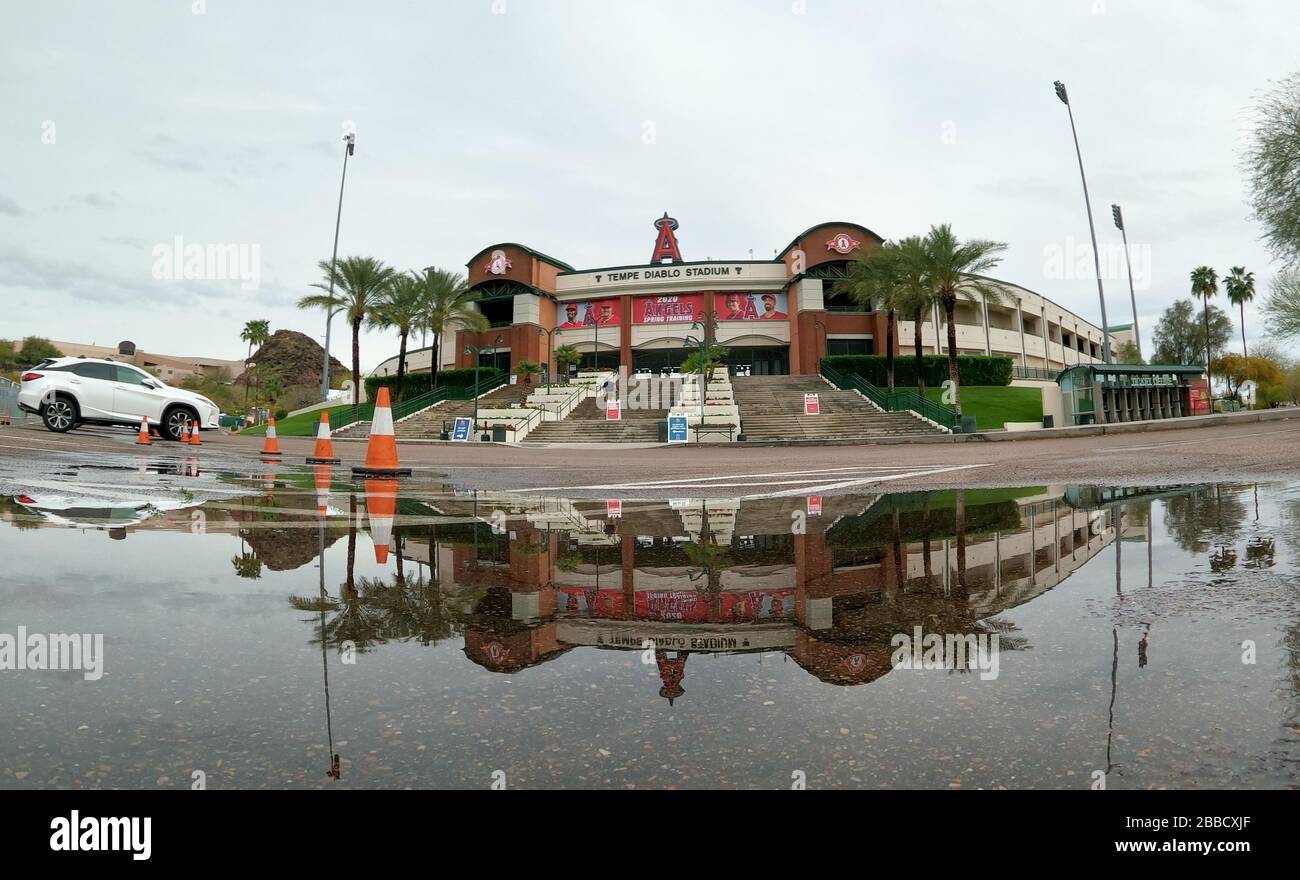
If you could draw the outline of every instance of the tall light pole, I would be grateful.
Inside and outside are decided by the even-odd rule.
[[[332,299],[334,291],[334,278],[337,261],[338,242],[341,220],[341,213],[348,158],[354,154],[355,142],[355,133],[350,132],[344,136],[345,147],[336,221],[336,226],[332,256],[328,294]],[[324,349],[321,394],[322,400],[327,399],[330,385],[329,377],[330,367],[330,334],[332,318],[336,312],[330,312],[327,317],[327,324]],[[357,384],[361,378],[353,376],[354,393]]]
[[[548,337],[547,385],[547,392],[550,393],[551,381],[551,374],[553,370],[554,355],[553,334],[558,328],[547,329],[539,327],[537,331],[539,337],[544,335]]]
[[[482,348],[466,342],[463,349],[465,355],[473,354],[475,361],[474,365],[475,375],[475,386],[473,390],[473,420],[471,432],[476,432],[478,428],[478,401],[479,391],[478,387],[479,379],[479,372]],[[498,334],[493,343],[494,349],[504,341],[502,336]]]
[[[1104,361],[1107,365],[1112,362],[1106,309],[1095,230],[1090,204],[1090,199],[1086,182],[1079,144],[1071,107],[1065,85],[1060,81],[1055,81],[1054,86],[1056,94],[1063,104],[1067,107],[1082,181],[1089,224],[1102,319]]]
[[[1133,279],[1131,268],[1131,260],[1127,240],[1126,231],[1121,208],[1118,204],[1112,204],[1112,213],[1115,226],[1121,231],[1123,241],[1130,291],[1133,316],[1133,328],[1137,353],[1139,358],[1142,358],[1140,334]]]

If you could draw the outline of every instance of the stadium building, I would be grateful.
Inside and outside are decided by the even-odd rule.
[[[549,366],[553,348],[570,344],[581,353],[584,367],[626,368],[629,374],[670,370],[687,358],[690,345],[706,331],[729,350],[727,360],[732,372],[744,375],[815,374],[823,355],[883,353],[886,342],[886,313],[864,308],[833,289],[852,261],[872,252],[884,239],[863,225],[839,221],[820,223],[800,233],[771,260],[686,260],[677,237],[678,222],[666,214],[657,220],[651,259],[640,264],[580,269],[519,243],[503,242],[486,246],[467,262],[469,284],[480,295],[477,306],[491,325],[485,332],[459,331],[440,346],[441,368],[487,366],[508,370],[523,359]],[[1008,294],[1004,304],[960,301],[955,313],[958,353],[1011,356],[1018,367],[1055,374],[1068,367],[1104,362],[1102,328],[1028,288],[1001,281]],[[924,352],[946,354],[947,327],[941,310],[935,310],[922,327]],[[407,370],[429,370],[431,351],[427,348],[408,352]],[[911,351],[913,322],[900,320],[896,350]],[[375,369],[376,376],[396,373],[396,357]]]

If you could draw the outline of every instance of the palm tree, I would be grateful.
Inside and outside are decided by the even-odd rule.
[[[260,579],[262,572],[262,563],[255,553],[244,552],[237,556],[231,558],[237,576],[248,579]]]
[[[903,297],[902,263],[895,244],[887,242],[866,256],[851,263],[848,268],[847,277],[834,285],[836,292],[844,293],[866,311],[886,310],[886,365],[888,390],[893,393],[895,386],[895,364],[894,353],[897,322],[897,307]]]
[[[399,353],[395,386],[393,390],[396,399],[403,397],[408,337],[425,320],[426,292],[424,276],[419,273],[396,275],[391,284],[380,292],[375,306],[368,317],[368,324],[373,327],[385,329],[396,329],[399,334]]]
[[[347,257],[332,265],[330,261],[322,260],[318,265],[326,280],[313,286],[325,291],[333,287],[333,293],[311,294],[299,299],[297,306],[304,309],[322,309],[328,313],[341,308],[345,311],[352,328],[352,362],[353,406],[359,405],[361,385],[359,338],[362,324],[382,293],[391,283],[397,272],[380,261],[369,257]]]
[[[269,337],[269,320],[263,319],[259,320],[251,320],[246,323],[240,335],[241,340],[248,342],[248,354],[246,358],[246,363],[251,360],[254,346],[260,347]],[[250,375],[246,367],[244,375],[245,381],[245,406],[248,401]]]
[[[442,337],[458,324],[471,331],[488,330],[489,322],[472,304],[477,297],[476,293],[470,290],[464,276],[448,270],[427,269],[424,276],[425,295],[424,324],[434,337],[432,352],[433,358],[431,366],[431,388],[436,387],[440,358],[440,348]]]
[[[542,372],[542,368],[539,363],[528,360],[520,360],[514,367],[511,372],[520,377],[525,385],[529,385],[533,376],[538,375]]]
[[[1246,271],[1244,267],[1238,266],[1232,268],[1224,280],[1225,291],[1230,302],[1239,307],[1240,312],[1243,349],[1243,358],[1245,362],[1245,377],[1249,380],[1249,361],[1247,349],[1245,330],[1244,305],[1253,300],[1255,291],[1254,282],[1254,273]]]
[[[896,297],[896,306],[901,313],[913,315],[915,369],[917,377],[918,394],[924,399],[925,392],[924,360],[922,334],[925,315],[929,314],[936,302],[935,294],[926,277],[926,253],[924,239],[918,236],[909,236],[899,241],[896,246],[899,263],[900,287]]]
[[[581,354],[573,344],[566,344],[556,348],[554,352],[554,358],[557,364],[562,367],[563,383],[568,383],[569,369],[570,365],[581,363]]]
[[[1212,376],[1210,372],[1211,356],[1211,349],[1208,310],[1208,300],[1218,293],[1218,277],[1216,272],[1212,267],[1202,266],[1194,269],[1190,275],[1192,292],[1194,296],[1203,298],[1204,304],[1204,316],[1206,337],[1205,344],[1206,352],[1207,380],[1210,385],[1212,395]]]
[[[700,374],[700,391],[702,407],[707,403],[708,384],[714,372],[719,368],[724,366],[729,352],[728,348],[719,346],[707,337],[702,346],[692,351],[685,359],[680,367],[680,372],[687,375]],[[703,424],[703,414],[701,414],[701,424]]]
[[[953,389],[953,406],[957,417],[961,415],[955,319],[955,308],[959,297],[974,300],[984,299],[1001,304],[1008,296],[995,282],[981,276],[1002,261],[999,254],[1007,248],[1006,243],[976,239],[962,242],[953,234],[949,223],[931,227],[923,242],[924,254],[920,272],[931,294],[943,303],[947,324],[949,374]]]

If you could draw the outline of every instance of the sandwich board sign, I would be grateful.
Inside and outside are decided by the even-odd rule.
[[[821,515],[822,509],[822,497],[819,495],[812,495],[807,497],[807,515],[812,516],[817,516]]]
[[[612,519],[621,518],[622,514],[622,501],[619,499],[607,499],[607,518]]]
[[[804,411],[805,415],[820,415],[820,408],[819,397],[817,393],[804,393]]]
[[[686,415],[681,414],[679,415],[670,415],[668,419],[668,441],[671,443],[684,443],[688,441],[688,420]]]
[[[463,442],[468,441],[471,428],[472,417],[456,417],[453,430],[452,440],[458,442]]]
[[[618,400],[610,400],[606,402],[605,416],[607,421],[621,421],[621,402]]]

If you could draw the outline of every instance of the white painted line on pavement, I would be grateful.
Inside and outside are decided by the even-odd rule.
[[[775,498],[814,494],[823,494],[828,491],[838,489],[904,479],[912,477],[932,475],[992,466],[992,463],[985,463],[914,471],[896,474],[856,479],[810,486],[771,493],[764,493],[742,496],[740,500],[755,500],[767,498]]]
[[[856,472],[879,471],[896,471],[898,466],[852,466],[776,472],[733,474],[718,474],[705,477],[607,484],[575,485],[522,489],[517,491],[535,492],[558,491],[580,489],[590,490],[605,489],[667,488],[694,484],[709,483],[713,481],[745,479],[764,479],[772,477],[812,477],[835,475],[846,475]],[[938,468],[943,466],[937,465],[925,465],[924,468]]]

